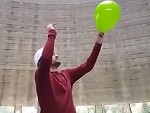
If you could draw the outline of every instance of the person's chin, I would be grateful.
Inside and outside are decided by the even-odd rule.
[[[57,67],[58,68],[61,64],[61,62],[57,61],[52,64],[53,67]]]

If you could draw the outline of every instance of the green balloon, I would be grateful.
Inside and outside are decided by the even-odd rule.
[[[100,32],[104,33],[109,31],[109,30],[113,29],[119,20],[120,18],[121,12],[120,7],[116,2],[109,0],[105,1],[104,1],[100,3],[99,3],[95,9],[94,14],[94,18],[96,29]]]

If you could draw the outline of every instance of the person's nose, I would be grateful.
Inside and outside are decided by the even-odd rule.
[[[58,59],[58,55],[56,55],[55,58]]]

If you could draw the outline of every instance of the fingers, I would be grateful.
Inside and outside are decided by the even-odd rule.
[[[102,32],[99,33],[100,37],[103,37],[104,35],[104,33],[100,33]]]
[[[99,33],[98,32],[97,37],[102,38],[103,38],[104,34],[105,33]]]
[[[52,25],[54,28],[56,24],[52,24]]]
[[[51,24],[47,25],[47,27],[48,35],[55,35],[56,37],[57,34],[54,27],[56,24]]]
[[[50,30],[50,29],[54,29],[54,26],[57,24],[49,24],[48,26],[47,24],[47,29]]]

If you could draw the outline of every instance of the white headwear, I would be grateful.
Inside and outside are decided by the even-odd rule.
[[[37,67],[40,57],[41,59],[42,53],[44,48],[40,48],[39,51],[38,49],[34,56],[34,62]]]

